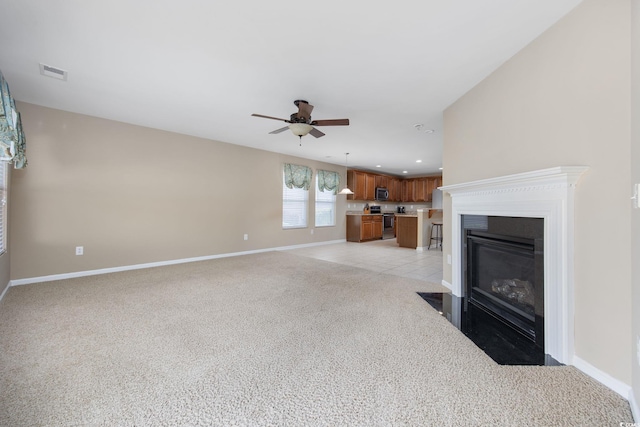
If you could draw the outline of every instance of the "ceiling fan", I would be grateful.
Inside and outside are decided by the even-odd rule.
[[[344,126],[349,125],[349,119],[311,120],[311,113],[314,107],[304,100],[295,100],[294,103],[298,108],[297,112],[290,115],[290,119],[285,119],[258,114],[252,114],[252,116],[276,120],[282,121],[290,124],[282,128],[269,132],[271,134],[277,134],[289,129],[296,135],[300,137],[310,134],[316,138],[326,135],[313,126]]]

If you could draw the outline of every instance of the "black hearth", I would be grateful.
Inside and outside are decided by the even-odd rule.
[[[544,285],[543,220],[534,218],[484,217],[482,222],[475,217],[466,222],[468,226],[464,231],[466,251],[465,296],[468,303],[510,327],[544,350]]]

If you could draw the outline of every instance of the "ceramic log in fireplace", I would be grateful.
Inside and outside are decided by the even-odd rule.
[[[543,239],[536,230],[538,226],[533,218],[518,218],[488,217],[487,226],[484,230],[470,229],[465,230],[466,240],[466,294],[468,302],[488,313],[517,331],[535,343],[537,347],[544,349],[544,273]]]

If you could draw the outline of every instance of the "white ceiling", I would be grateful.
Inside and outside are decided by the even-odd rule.
[[[285,1],[137,0],[86,1],[82,0],[0,0],[0,67],[17,100],[70,111],[343,165],[349,151],[348,165],[396,174],[408,171],[408,176],[437,173],[442,161],[442,111],[578,4],[582,0],[402,0],[382,2],[327,0],[318,3]],[[284,118],[297,111],[292,101],[303,98],[315,106],[312,119],[350,118],[350,127],[320,127],[327,136],[317,139],[309,135],[300,140],[288,131],[273,136],[267,133],[287,124],[250,116],[255,113]],[[39,62],[69,71],[67,82],[39,75]],[[436,131],[430,134],[416,130],[415,123]]]

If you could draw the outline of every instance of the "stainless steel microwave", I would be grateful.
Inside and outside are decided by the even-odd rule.
[[[389,194],[387,188],[377,187],[379,188],[376,188],[375,196],[375,200],[381,201],[385,201],[388,200]]]

